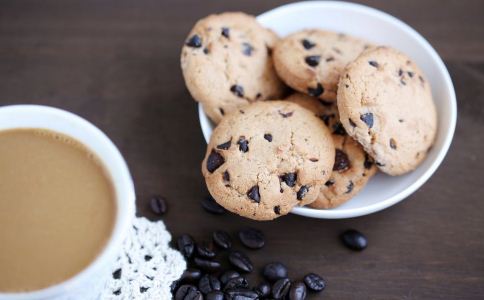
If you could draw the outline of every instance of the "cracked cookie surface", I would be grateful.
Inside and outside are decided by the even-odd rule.
[[[308,206],[313,208],[326,209],[337,207],[354,197],[367,183],[372,176],[376,173],[377,169],[372,160],[364,151],[361,145],[360,145],[347,134],[339,119],[338,109],[336,104],[330,104],[320,101],[316,98],[297,93],[288,97],[286,100],[293,102],[313,112],[330,129],[336,151],[335,156],[335,161],[332,172],[329,178],[321,188],[317,199]]]
[[[298,91],[319,98],[328,102],[332,102],[336,101],[337,86],[340,75],[347,64],[353,60],[366,48],[370,45],[364,41],[344,34],[340,34],[333,32],[316,29],[300,31],[290,35],[279,41],[274,48],[274,62],[277,73],[286,84]]]
[[[437,116],[435,107],[432,97],[430,85],[419,68],[410,58],[396,50],[388,47],[377,47],[368,50],[363,53],[354,61],[348,65],[340,80],[337,99],[341,122],[350,136],[357,140],[374,159],[380,170],[391,175],[400,175],[413,170],[424,160],[435,139],[437,128]]]
[[[334,163],[335,152],[333,143],[329,130],[312,112],[296,104],[285,101],[264,101],[254,103],[225,117],[213,131],[202,166],[202,170],[208,189],[216,201],[227,209],[242,216],[258,220],[270,220],[286,214],[295,206],[309,204],[316,199],[322,186],[330,176]]]
[[[213,122],[218,123],[224,115],[254,101],[280,98],[285,91],[285,87],[276,75],[272,62],[271,54],[273,46],[278,39],[275,33],[261,26],[254,17],[243,13],[233,12],[228,12],[220,14],[212,15],[198,21],[188,36],[182,49],[181,58],[181,66],[186,85],[193,98],[197,101],[201,102],[205,112]]]

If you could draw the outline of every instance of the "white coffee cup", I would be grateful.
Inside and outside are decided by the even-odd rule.
[[[115,188],[117,211],[113,231],[104,248],[92,262],[83,270],[74,276],[62,282],[40,290],[15,293],[0,293],[0,300],[49,299],[61,300],[74,299],[98,299],[106,282],[112,271],[111,268],[121,248],[121,244],[129,231],[135,212],[135,196],[134,185],[126,163],[117,148],[107,136],[92,124],[76,115],[60,109],[37,105],[15,105],[0,107],[0,130],[20,128],[36,128],[47,129],[67,135],[76,139],[86,146],[100,158],[109,174]]]

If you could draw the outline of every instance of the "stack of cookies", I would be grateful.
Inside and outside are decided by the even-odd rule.
[[[374,45],[363,40],[343,34],[318,29],[304,30],[280,39],[270,30],[262,27],[254,17],[241,13],[223,13],[209,16],[196,23],[182,49],[181,64],[186,84],[194,99],[200,102],[209,118],[217,125],[212,134],[202,166],[202,170],[208,189],[216,201],[227,209],[242,216],[258,220],[270,220],[286,214],[295,206],[307,205],[319,209],[328,209],[341,205],[357,194],[378,170],[393,176],[404,174],[413,170],[423,161],[435,138],[437,127],[437,116],[429,85],[422,72],[407,56],[392,48]]]

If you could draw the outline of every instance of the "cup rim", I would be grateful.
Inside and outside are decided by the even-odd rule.
[[[357,13],[367,15],[372,18],[376,18],[381,20],[385,23],[391,23],[410,36],[416,44],[420,44],[431,57],[444,79],[445,94],[449,95],[449,113],[448,126],[445,131],[442,129],[443,140],[442,147],[434,150],[438,151],[437,155],[430,165],[421,176],[408,186],[401,191],[382,201],[362,207],[336,210],[330,209],[324,210],[305,207],[294,207],[291,211],[291,213],[307,217],[326,219],[340,219],[356,217],[374,213],[389,207],[403,200],[418,189],[428,180],[441,164],[450,147],[455,130],[457,115],[457,107],[455,91],[448,71],[443,61],[436,51],[425,38],[410,26],[399,19],[385,12],[365,5],[341,1],[302,1],[283,5],[265,12],[257,16],[257,20],[264,24],[264,20],[279,14],[284,14],[290,11],[296,10],[301,11],[326,8],[335,8],[348,10]],[[200,124],[205,141],[208,143],[213,127],[211,122],[205,113],[202,105],[198,102],[198,112]]]
[[[97,272],[103,268],[106,262],[117,257],[121,245],[128,230],[135,212],[135,193],[134,184],[127,165],[124,159],[119,151],[112,141],[98,128],[88,121],[75,114],[62,109],[43,105],[38,105],[22,104],[20,105],[11,105],[0,107],[0,116],[3,114],[13,115],[18,114],[41,114],[52,117],[75,126],[82,128],[85,132],[110,153],[117,168],[120,172],[118,188],[115,187],[117,210],[114,226],[111,234],[104,247],[90,264],[73,276],[63,281],[47,287],[38,290],[18,292],[0,292],[0,299],[18,300],[25,299],[42,299],[57,296],[78,286],[79,283],[88,281],[88,279],[98,276]],[[100,158],[105,165],[108,173],[113,178],[112,173],[105,162]],[[47,126],[43,127],[29,127],[32,128],[41,128],[53,130]],[[72,138],[77,139],[74,135],[66,134]],[[94,152],[89,145],[84,145]],[[125,205],[119,205],[123,201]],[[14,126],[12,128],[23,128]]]

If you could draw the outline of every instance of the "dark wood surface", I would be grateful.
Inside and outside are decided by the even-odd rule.
[[[344,220],[318,220],[291,215],[272,222],[258,223],[232,215],[212,216],[203,211],[198,201],[207,194],[200,172],[200,163],[205,150],[205,144],[199,127],[196,106],[184,86],[179,65],[179,51],[185,37],[196,20],[210,13],[231,10],[239,10],[257,14],[283,3],[282,1],[43,1],[0,1],[0,105],[34,103],[61,107],[88,119],[108,134],[118,146],[129,164],[136,185],[138,214],[156,219],[146,207],[150,194],[163,194],[169,199],[169,212],[163,219],[174,236],[188,232],[199,240],[207,239],[213,230],[221,228],[234,232],[245,226],[254,226],[263,230],[268,238],[267,246],[259,252],[248,251],[255,264],[259,266],[268,261],[283,261],[289,266],[291,277],[298,278],[311,270],[326,277],[328,286],[324,293],[310,298],[342,299],[484,299],[484,7],[484,1],[368,1],[364,3],[388,12],[407,22],[425,36],[442,56],[448,67],[456,88],[459,112],[455,138],[445,161],[428,183],[405,201],[386,210],[369,216]],[[353,253],[341,246],[336,236],[345,228],[357,228],[368,235],[369,248],[361,253]]]

